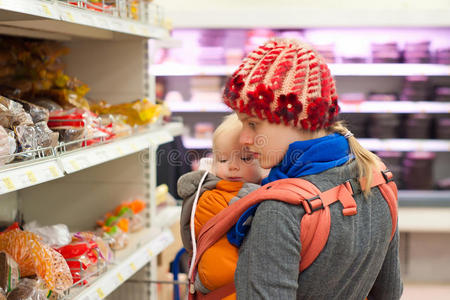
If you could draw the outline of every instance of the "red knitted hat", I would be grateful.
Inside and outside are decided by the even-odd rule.
[[[333,125],[339,111],[335,83],[323,58],[308,45],[293,39],[274,39],[267,42],[249,54],[231,77],[225,87],[224,94],[224,101],[231,109],[274,123],[287,125],[313,131]]]

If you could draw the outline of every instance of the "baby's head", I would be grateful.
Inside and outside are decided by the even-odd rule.
[[[259,184],[262,176],[262,171],[257,160],[253,157],[252,153],[248,152],[240,145],[239,140],[240,132],[242,128],[242,124],[239,120],[236,114],[233,113],[225,118],[215,131],[213,137],[213,170],[218,178],[230,181],[238,181],[255,183]]]

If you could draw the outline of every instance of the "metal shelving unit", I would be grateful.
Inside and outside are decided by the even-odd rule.
[[[173,235],[166,228],[171,223],[158,217],[163,213],[155,209],[155,196],[157,164],[156,151],[158,146],[170,141],[182,132],[182,124],[171,123],[164,125],[152,124],[144,130],[127,137],[102,142],[70,151],[62,144],[55,148],[35,150],[35,159],[0,166],[0,201],[3,210],[17,211],[27,221],[37,220],[42,225],[61,223],[67,224],[71,231],[93,230],[96,219],[130,197],[139,197],[146,202],[146,228],[142,231],[131,235],[128,247],[116,253],[116,260],[88,286],[72,288],[66,299],[103,299],[109,295],[108,299],[118,299],[112,293],[141,269],[145,282],[156,281],[156,256],[174,241]],[[71,51],[64,61],[68,73],[75,75],[89,85],[91,97],[105,99],[114,104],[139,98],[154,99],[154,84],[147,68],[151,61],[151,45],[148,39],[158,39],[157,48],[176,43],[170,37],[161,10],[156,4],[143,2],[138,20],[122,14],[118,11],[99,12],[87,8],[84,1],[73,1],[79,5],[71,5],[68,1],[46,0],[0,0],[0,34],[56,40],[65,44]],[[127,299],[157,299],[157,293],[155,285],[141,283]],[[179,215],[172,211],[168,216],[175,220]]]

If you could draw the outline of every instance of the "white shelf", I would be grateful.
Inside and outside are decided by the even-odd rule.
[[[64,172],[60,167],[56,158],[50,158],[36,161],[32,163],[27,162],[18,164],[13,167],[0,168],[0,195],[24,188],[32,186],[52,180],[59,178],[64,176]]]
[[[210,139],[200,139],[184,136],[183,137],[183,142],[184,146],[188,149],[211,149],[212,147],[212,140]]]
[[[383,139],[362,138],[358,139],[362,146],[372,151],[420,151],[443,152],[450,152],[450,140],[442,140],[398,139]],[[183,144],[188,149],[211,149],[212,145],[212,141],[209,139],[199,139],[188,137],[183,137]]]
[[[420,151],[443,152],[450,152],[450,140],[431,140],[409,139],[379,139],[365,138],[361,138],[357,140],[359,141],[363,147],[372,151]]]
[[[159,208],[157,210],[155,221],[154,223],[163,228],[169,227],[176,223],[177,222],[179,222],[181,214],[181,206],[177,206],[169,205],[168,206]]]
[[[341,101],[339,104],[342,110],[340,111],[343,113],[443,113],[447,114],[450,113],[450,102],[444,102],[422,101],[415,102],[411,101],[366,101],[358,103],[350,103]]]
[[[367,63],[353,64],[350,63],[346,64],[329,64],[332,76],[450,76],[450,65],[428,64],[377,64]],[[237,68],[237,66],[231,65],[185,65],[170,63],[151,66],[149,70],[152,75],[159,76],[230,76]]]
[[[33,160],[21,163],[15,163],[3,166],[0,170],[0,195],[42,183],[62,177],[66,174],[70,174],[97,165],[110,161],[147,149],[151,146],[158,146],[173,140],[173,136],[170,132],[180,131],[181,124],[171,123],[156,130],[112,141],[109,143],[83,148],[60,154],[44,159]]]
[[[342,113],[443,113],[447,114],[450,113],[450,102],[445,102],[421,101],[417,102],[409,101],[367,101],[355,103],[343,102],[339,103]],[[231,109],[223,103],[216,101],[219,99],[211,99],[211,102],[197,102],[194,100],[183,102],[177,102],[167,103],[172,112],[177,112],[181,113],[186,112],[231,112]]]
[[[450,208],[439,207],[435,208],[427,207],[399,207],[399,221],[398,225],[401,232],[435,232],[450,233]]]
[[[127,19],[123,19],[103,13],[81,8],[58,1],[30,0],[0,0],[0,26],[5,25],[0,28],[0,32],[14,34],[23,33],[28,30],[30,35],[39,35],[39,32],[56,33],[56,38],[67,35],[89,37],[104,39],[114,39],[113,33],[120,33],[137,37],[162,39],[169,36],[168,30],[162,27]]]
[[[172,233],[168,230],[161,231],[157,229],[148,229],[131,235],[130,242],[127,247],[123,250],[116,252],[116,257],[115,262],[108,267],[107,271],[100,276],[86,287],[76,288],[72,291],[68,299],[91,300],[103,299],[120,286],[120,285],[153,259],[174,241]]]
[[[211,99],[211,102],[202,102],[193,100],[189,101],[181,102],[169,102],[168,105],[171,112],[231,112],[232,110],[222,102],[219,103],[220,99]]]

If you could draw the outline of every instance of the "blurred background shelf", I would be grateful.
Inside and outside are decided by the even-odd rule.
[[[330,63],[329,67],[333,76],[450,76],[450,65],[428,64],[419,64],[397,63],[393,64],[373,63],[350,63],[336,64]],[[238,65],[188,65],[169,63],[158,65],[152,66],[149,71],[152,75],[159,76],[229,76],[237,69]]]
[[[418,101],[364,101],[356,103],[341,102],[340,105],[342,113],[399,113],[404,114],[421,113],[444,114],[450,113],[450,102]],[[168,105],[171,111],[176,113],[193,112],[191,113],[204,112],[229,112],[233,111],[218,99],[216,101],[202,102],[193,99],[189,101],[177,102],[169,102]]]

